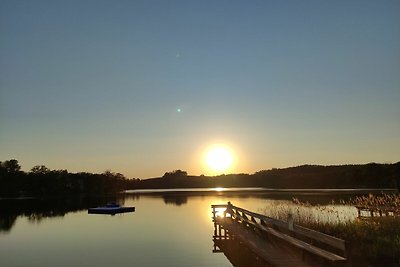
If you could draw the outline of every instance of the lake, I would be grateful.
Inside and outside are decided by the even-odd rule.
[[[223,253],[213,253],[213,237],[214,227],[211,217],[211,205],[231,202],[235,205],[253,211],[266,214],[282,206],[291,208],[293,197],[316,204],[341,210],[336,214],[323,216],[319,219],[334,220],[340,215],[342,220],[353,220],[358,214],[354,207],[331,203],[331,200],[347,199],[358,192],[316,191],[278,192],[256,189],[239,190],[209,189],[198,189],[191,192],[184,190],[158,190],[128,191],[123,195],[103,197],[85,197],[38,199],[0,199],[0,266],[169,266],[233,266]],[[113,201],[125,206],[136,206],[136,212],[112,216],[108,215],[87,214],[87,208],[100,206]]]

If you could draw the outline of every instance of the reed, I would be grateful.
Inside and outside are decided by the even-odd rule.
[[[350,204],[361,207],[364,207],[372,209],[380,209],[384,208],[391,209],[395,211],[395,213],[400,213],[400,194],[388,194],[376,195],[370,194],[367,196],[359,196],[354,199],[350,200]]]
[[[293,197],[292,203],[283,202],[279,204],[269,206],[263,210],[261,212],[267,216],[285,221],[287,218],[289,213],[292,214],[295,223],[299,224],[318,223],[323,224],[327,223],[332,224],[343,223],[348,222],[354,220],[357,216],[357,210],[354,206],[347,204],[343,204],[337,205],[333,204],[325,205],[312,205],[308,202],[304,203]]]
[[[330,235],[338,237],[346,240],[349,250],[349,254],[353,262],[363,262],[379,266],[400,266],[400,217],[375,217],[367,220],[358,219],[350,222],[334,224],[324,223],[310,222],[301,225],[306,227],[320,231]]]
[[[357,197],[347,202],[341,201],[340,205],[315,206],[301,202],[297,199],[293,199],[292,204],[278,206],[270,208],[264,213],[268,216],[283,220],[286,220],[288,213],[292,213],[295,223],[346,240],[350,261],[355,265],[384,266],[400,266],[400,216],[395,216],[373,217],[366,219],[362,219],[354,217],[341,215],[341,207],[347,207],[352,206],[356,212],[355,206],[371,207],[375,209],[384,207],[394,209],[398,212],[400,211],[400,194],[371,195]]]

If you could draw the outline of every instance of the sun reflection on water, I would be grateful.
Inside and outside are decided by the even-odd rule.
[[[226,191],[228,189],[221,187],[220,187],[213,188],[213,191],[222,192],[222,191]]]
[[[215,216],[218,217],[225,217],[225,214],[226,208],[220,207],[219,208],[215,208]]]

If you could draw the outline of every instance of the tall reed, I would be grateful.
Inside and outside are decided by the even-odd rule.
[[[286,220],[289,213],[293,214],[295,223],[345,240],[348,248],[349,261],[352,265],[385,266],[400,266],[400,216],[394,216],[374,217],[366,219],[357,218],[357,215],[352,214],[342,214],[351,210],[357,213],[356,206],[368,207],[374,209],[383,207],[395,210],[394,215],[399,214],[400,208],[400,194],[388,194],[376,195],[368,194],[370,195],[357,197],[347,202],[341,201],[338,205],[314,206],[306,202],[302,202],[294,197],[291,204],[277,206],[266,209],[264,213],[268,216],[283,220]]]

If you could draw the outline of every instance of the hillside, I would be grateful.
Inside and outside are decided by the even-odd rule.
[[[363,165],[350,165],[330,166],[308,165],[278,169],[264,170],[251,174],[234,174],[215,176],[191,176],[180,170],[167,173],[162,177],[142,180],[139,179],[128,181],[128,189],[151,189],[162,188],[229,187],[262,187],[282,189],[287,188],[297,189],[298,188],[308,188],[312,189],[317,188],[397,188],[400,184],[400,162],[393,164],[383,164],[371,163]]]

